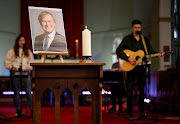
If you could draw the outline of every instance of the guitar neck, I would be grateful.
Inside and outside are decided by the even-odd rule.
[[[146,55],[147,58],[159,56],[160,54],[161,53],[156,53],[154,54]],[[164,55],[164,52],[162,52],[162,55]]]

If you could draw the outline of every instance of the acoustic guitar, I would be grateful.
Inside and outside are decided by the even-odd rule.
[[[135,52],[134,52],[130,50],[127,49],[123,51],[127,56],[135,59],[136,61],[135,65],[130,64],[129,62],[120,58],[119,61],[120,67],[125,71],[130,71],[134,69],[137,65],[141,65],[143,64],[142,61],[143,63],[143,58],[150,58],[155,57],[160,55],[160,53],[151,54],[149,55],[145,55],[144,51],[143,50],[139,50]],[[167,52],[162,52],[162,55],[169,55],[173,53],[173,51],[165,51]]]

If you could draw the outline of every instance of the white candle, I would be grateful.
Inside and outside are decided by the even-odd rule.
[[[84,31],[82,31],[82,56],[85,56],[90,57],[91,55],[91,31],[88,30],[86,25]]]

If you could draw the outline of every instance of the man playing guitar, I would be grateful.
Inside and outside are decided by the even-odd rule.
[[[133,20],[132,23],[132,33],[124,37],[121,43],[118,47],[116,51],[117,56],[122,59],[131,64],[132,65],[136,65],[137,63],[137,58],[130,57],[129,55],[124,52],[124,50],[128,50],[127,49],[132,51],[135,52],[139,50],[144,51],[144,55],[158,53],[154,51],[148,38],[146,37],[142,37],[141,32],[141,21],[139,20]],[[128,113],[127,114],[127,118],[132,117],[133,105],[133,89],[135,84],[137,84],[139,89],[139,117],[145,117],[144,108],[144,86],[146,82],[146,70],[144,66],[139,66],[137,65],[131,70],[127,72],[127,109]],[[159,56],[162,56],[160,53]]]

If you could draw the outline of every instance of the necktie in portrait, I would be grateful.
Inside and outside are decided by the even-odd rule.
[[[48,49],[49,36],[46,36],[45,40],[44,43],[45,41],[44,46],[44,51],[47,51]]]

